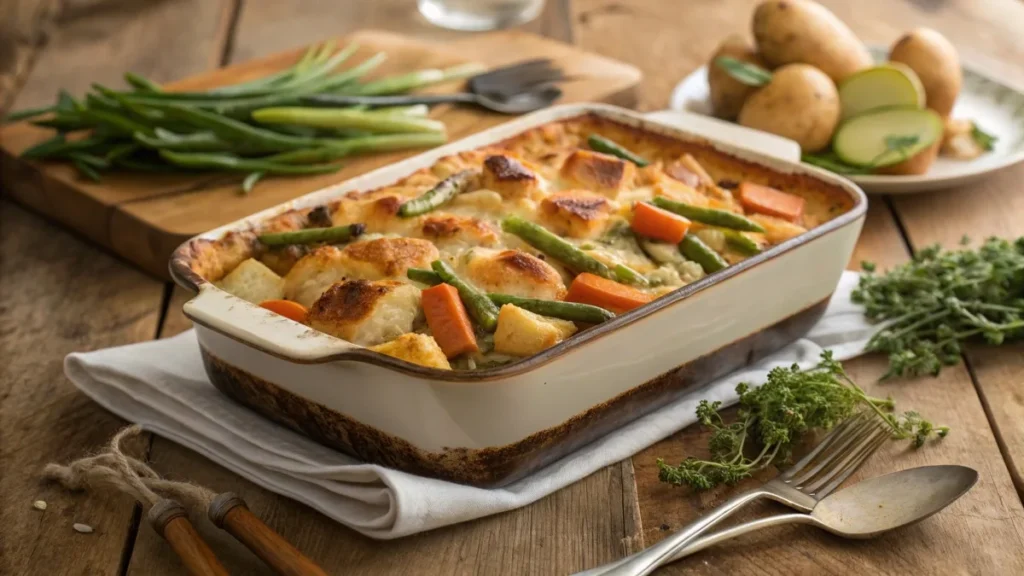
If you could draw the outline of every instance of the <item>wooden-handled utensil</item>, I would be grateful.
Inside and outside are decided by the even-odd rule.
[[[211,502],[208,509],[209,519],[218,527],[228,532],[279,574],[283,576],[328,576],[323,570],[280,535],[261,521],[250,511],[242,498],[231,492],[218,494]]]
[[[228,576],[228,572],[216,557],[210,548],[197,532],[189,520],[186,509],[175,500],[163,499],[155,503],[148,512],[147,519],[156,532],[167,541],[181,560],[189,574],[196,576]]]

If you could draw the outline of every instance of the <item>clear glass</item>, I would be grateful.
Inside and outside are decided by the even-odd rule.
[[[465,31],[484,31],[515,26],[529,21],[538,16],[544,5],[544,0],[418,0],[418,6],[422,15],[433,24],[446,28]]]

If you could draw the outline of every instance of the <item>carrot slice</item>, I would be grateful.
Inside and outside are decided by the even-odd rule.
[[[692,223],[686,218],[646,203],[640,202],[635,205],[631,227],[633,231],[640,235],[674,244],[678,244],[685,236]]]
[[[739,197],[741,203],[746,210],[777,217],[796,223],[800,221],[804,212],[805,202],[804,198],[769,187],[747,182],[742,182],[739,187]]]
[[[421,302],[427,322],[435,340],[449,359],[467,352],[475,352],[479,349],[470,319],[456,288],[448,284],[443,283],[421,291]]]
[[[589,273],[581,273],[575,277],[568,291],[565,300],[569,302],[577,302],[601,307],[617,313],[622,313],[641,306],[653,300],[652,296],[632,287]]]
[[[304,306],[296,302],[280,299],[274,300],[267,300],[260,303],[259,306],[297,322],[304,323],[308,312]]]

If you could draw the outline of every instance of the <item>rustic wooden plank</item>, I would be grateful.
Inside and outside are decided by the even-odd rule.
[[[184,77],[218,66],[226,39],[226,27],[219,22],[231,15],[226,7],[233,5],[234,0],[177,0],[134,4],[118,0],[73,0],[63,3],[61,18],[46,47],[36,58],[35,66],[15,100],[14,109],[40,105],[53,101],[61,88],[75,94],[83,94],[93,82],[120,87],[124,71],[135,71],[160,82]],[[23,163],[14,158],[18,151],[47,134],[26,124],[4,128],[0,164],[6,193],[21,203],[60,222],[68,224],[98,243],[107,244],[107,227],[112,206],[127,199],[160,194],[193,186],[196,178],[171,175],[112,174],[103,185],[82,183],[71,166],[61,164]],[[47,175],[44,168],[52,168],[52,176]]]
[[[895,198],[893,204],[914,248],[919,249],[935,243],[954,249],[964,235],[970,236],[975,246],[991,235],[1014,239],[1024,236],[1024,196],[1020,192],[1020,183],[1024,175],[1024,168],[1016,166],[975,184],[944,192]],[[974,374],[977,388],[993,426],[1018,491],[1024,496],[1024,411],[1024,344],[1018,343],[997,348],[978,344],[969,347],[966,356]]]
[[[4,199],[0,204],[0,275],[3,279],[3,301],[0,306],[0,422],[0,574],[115,574],[119,566],[123,547],[129,533],[134,501],[121,495],[71,493],[40,481],[39,471],[49,461],[64,462],[81,456],[105,442],[124,422],[79,393],[63,376],[62,359],[67,353],[147,340],[155,334],[162,296],[162,285]],[[86,535],[72,531],[73,522],[89,523],[97,532]],[[49,503],[42,513],[31,506],[39,498]]]

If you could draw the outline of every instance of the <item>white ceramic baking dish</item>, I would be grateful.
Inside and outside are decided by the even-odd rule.
[[[170,270],[177,283],[198,293],[183,309],[193,321],[211,381],[223,392],[263,414],[328,445],[365,460],[420,474],[481,486],[500,485],[522,477],[688,391],[773,352],[802,335],[819,318],[850,257],[865,218],[867,199],[853,183],[822,170],[694,135],[627,110],[599,104],[577,104],[540,111],[197,236],[181,246],[171,258]],[[410,364],[315,331],[232,296],[211,284],[196,261],[199,245],[220,239],[230,232],[247,233],[259,223],[290,210],[320,205],[351,191],[369,190],[391,183],[447,155],[496,143],[533,127],[591,113],[645,131],[711,146],[720,152],[776,173],[822,182],[849,195],[853,208],[817,228],[576,336],[533,357],[498,368],[476,371],[443,371]]]

